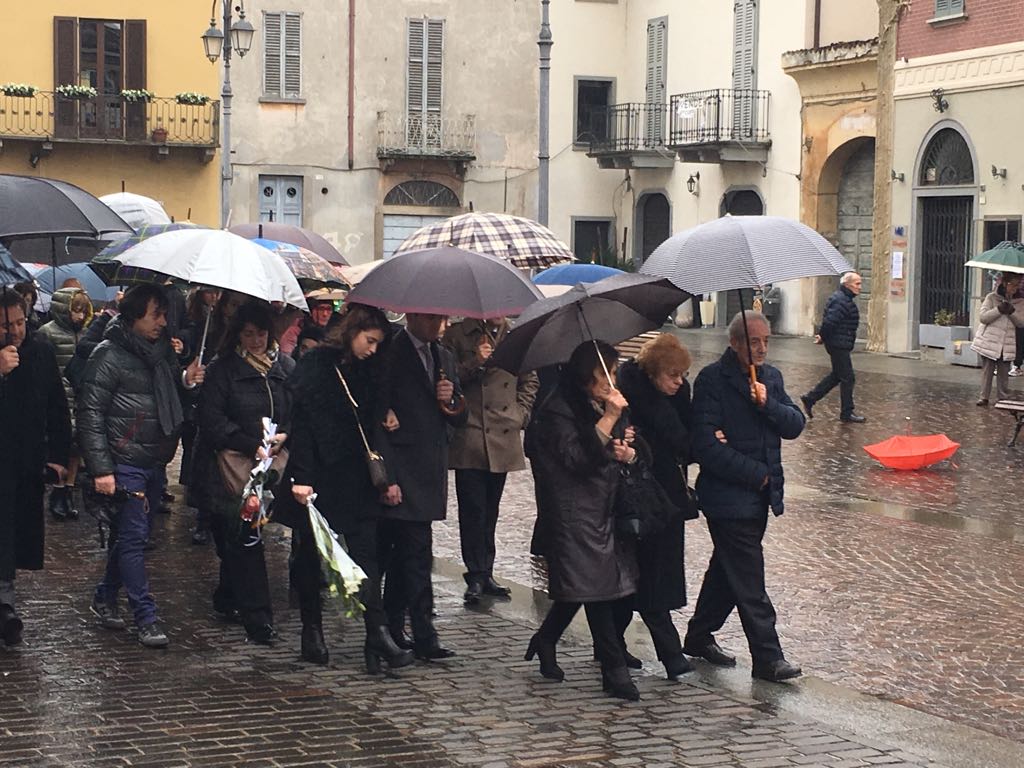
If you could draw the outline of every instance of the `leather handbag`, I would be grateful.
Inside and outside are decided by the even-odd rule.
[[[229,449],[225,449],[217,452],[217,463],[223,484],[228,493],[235,497],[241,497],[253,469],[256,465],[256,459],[241,452]],[[271,465],[267,471],[268,479],[267,485],[271,486],[276,484],[282,476],[288,461],[288,449],[281,449],[273,458]]]
[[[645,540],[659,533],[673,517],[681,511],[674,505],[643,459],[639,458],[632,464],[624,464],[620,466],[614,502],[615,528],[617,534],[635,541]]]
[[[352,394],[339,368],[335,366],[336,373],[344,389],[354,415],[356,425],[364,445],[366,463],[372,485],[380,491],[385,491],[390,485],[387,469],[383,458],[380,454],[372,450],[368,442],[359,417],[359,407]]]

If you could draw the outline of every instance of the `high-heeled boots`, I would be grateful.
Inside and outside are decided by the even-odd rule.
[[[556,652],[556,645],[542,637],[538,633],[531,638],[524,659],[528,661],[533,660],[534,656],[539,656],[540,666],[540,671],[543,677],[560,682],[564,680],[564,672],[557,663]]]
[[[414,660],[413,650],[400,648],[395,642],[387,626],[368,627],[364,649],[364,655],[367,671],[371,674],[381,674],[381,661],[385,662],[392,669],[403,667],[411,664]]]
[[[329,653],[324,640],[322,628],[321,598],[318,592],[314,596],[300,595],[300,613],[302,622],[301,645],[301,658],[314,664],[327,665],[329,658]]]
[[[637,702],[641,697],[629,674],[627,666],[611,668],[602,668],[602,676],[603,690],[613,697]]]

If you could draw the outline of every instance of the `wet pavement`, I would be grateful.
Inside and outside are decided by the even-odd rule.
[[[498,532],[498,576],[514,586],[514,600],[470,611],[462,607],[456,519],[434,526],[439,630],[460,655],[447,664],[417,664],[387,677],[370,679],[361,667],[361,626],[337,616],[326,623],[332,663],[323,669],[298,662],[299,611],[288,607],[285,534],[271,526],[269,556],[279,641],[272,649],[247,644],[241,628],[218,621],[208,602],[218,569],[213,549],[189,544],[191,518],[180,505],[158,520],[158,549],[150,556],[153,590],[172,643],[167,651],[144,650],[130,632],[99,630],[87,608],[104,560],[89,519],[49,527],[47,571],[20,575],[19,590],[27,627],[24,647],[0,651],[0,764],[16,766],[295,766],[702,766],[941,766],[968,768],[1024,766],[1024,622],[1018,609],[1024,583],[1024,523],[1013,493],[1021,459],[1005,446],[1012,419],[974,406],[977,372],[877,356],[856,355],[858,408],[871,418],[866,426],[840,426],[834,419],[836,405],[825,400],[802,438],[786,447],[788,512],[770,523],[767,544],[770,586],[787,655],[804,666],[806,678],[789,686],[751,683],[739,625],[733,618],[719,639],[740,653],[741,667],[725,672],[705,666],[679,684],[668,683],[653,660],[636,676],[643,700],[631,705],[604,697],[585,626],[575,626],[559,656],[568,678],[562,685],[545,682],[521,654],[546,605],[543,566],[527,554],[534,510],[529,473],[511,475]],[[874,467],[860,447],[901,430],[908,414],[916,431],[944,431],[963,444],[955,465],[901,476]],[[804,340],[780,340],[772,350],[795,397],[824,373],[821,352]],[[687,526],[687,580],[694,596],[711,548],[702,522]],[[720,336],[685,334],[699,368],[723,346]],[[630,646],[641,658],[655,658],[643,631],[633,631]],[[676,618],[682,628],[690,611],[686,608]]]

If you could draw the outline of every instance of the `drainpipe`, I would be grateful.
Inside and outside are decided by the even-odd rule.
[[[347,123],[347,166],[350,171],[354,168],[354,96],[355,80],[354,76],[355,58],[355,0],[348,0],[348,58]]]
[[[813,47],[816,49],[820,47],[821,29],[821,18],[822,4],[821,0],[815,0],[814,6],[813,33]]]
[[[539,128],[538,169],[539,173],[538,184],[538,222],[546,226],[548,222],[549,170],[549,118],[550,96],[550,74],[551,48],[553,43],[549,20],[549,12],[550,0],[541,0],[542,8],[542,21],[538,40],[540,77],[539,84]]]

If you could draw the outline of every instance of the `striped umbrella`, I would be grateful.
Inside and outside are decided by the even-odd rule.
[[[283,260],[296,278],[304,292],[326,287],[343,287],[348,285],[340,267],[335,265],[306,248],[289,243],[262,238],[255,238],[250,241],[278,254]]]
[[[408,237],[396,250],[395,255],[409,251],[452,246],[501,258],[522,269],[541,269],[575,260],[574,253],[547,228],[529,219],[503,214],[471,212],[453,217],[421,228]]]

